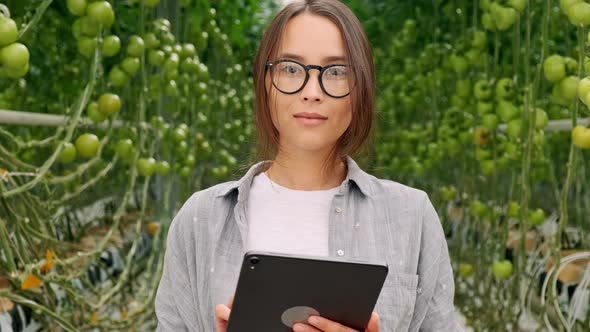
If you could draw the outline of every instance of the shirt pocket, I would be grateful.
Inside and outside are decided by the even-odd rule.
[[[417,292],[418,278],[418,274],[393,273],[389,273],[385,281],[376,305],[375,310],[380,315],[380,327],[382,331],[401,332],[407,332],[413,316]]]

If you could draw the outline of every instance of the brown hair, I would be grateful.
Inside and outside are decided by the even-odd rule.
[[[334,159],[358,152],[370,135],[374,119],[374,93],[375,75],[371,49],[366,35],[359,21],[349,8],[337,0],[305,0],[293,2],[285,6],[274,18],[265,31],[260,44],[253,67],[253,73],[255,89],[255,121],[258,133],[259,153],[262,159],[273,159],[279,147],[279,133],[273,124],[270,111],[269,94],[265,86],[266,64],[271,58],[276,56],[286,26],[289,20],[303,13],[308,13],[327,18],[338,27],[342,35],[345,46],[347,61],[352,71],[355,83],[350,95],[352,108],[352,120],[349,127],[338,140],[330,159]]]

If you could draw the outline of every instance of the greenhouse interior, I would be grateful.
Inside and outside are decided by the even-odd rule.
[[[0,331],[252,331],[243,315],[263,301],[305,306],[305,287],[315,279],[328,294],[335,268],[326,268],[330,258],[355,271],[383,261],[389,274],[356,281],[340,273],[342,299],[307,300],[317,306],[290,323],[256,322],[262,331],[590,331],[590,0],[0,0]],[[259,247],[273,239],[324,248],[327,258],[315,257],[318,268],[292,277],[302,284],[282,285],[299,291],[302,297],[273,294],[269,280],[256,284],[248,268],[239,234],[243,204],[249,205],[251,237]],[[330,195],[323,209],[315,221],[305,207],[273,205],[292,196],[304,203]],[[259,224],[265,215],[288,222],[296,233]],[[282,191],[261,201],[262,174]],[[312,329],[294,329],[315,314],[331,323]],[[302,54],[278,60],[262,58],[288,46]],[[322,50],[341,52],[344,63],[316,60]],[[326,147],[350,151],[356,163],[328,155]],[[323,156],[337,168],[306,172]],[[250,174],[265,157],[271,166],[266,173]],[[210,220],[188,218],[199,211],[213,208]],[[442,249],[435,252],[439,266],[427,265],[437,239]],[[258,298],[248,298],[247,282],[257,286]],[[278,259],[274,270],[257,269],[268,277],[282,269]],[[296,109],[323,112],[289,116]],[[251,200],[243,193],[253,176]],[[398,269],[398,257],[415,263]],[[261,256],[261,268],[273,259]],[[362,135],[364,145],[351,148]],[[294,266],[303,262],[287,255]],[[371,132],[357,133],[359,124]]]

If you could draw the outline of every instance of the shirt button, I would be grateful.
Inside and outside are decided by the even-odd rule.
[[[344,255],[344,251],[342,250],[338,250],[337,252],[338,256],[343,256]]]
[[[341,213],[342,211],[342,209],[340,207],[336,207],[335,210],[336,213]]]

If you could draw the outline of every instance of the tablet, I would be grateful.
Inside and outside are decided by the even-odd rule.
[[[228,322],[228,332],[279,332],[292,331],[292,326],[297,322],[306,322],[309,315],[319,315],[359,331],[365,330],[388,272],[388,265],[380,263],[350,260],[331,257],[319,257],[255,251],[245,253],[239,277],[233,305]]]

